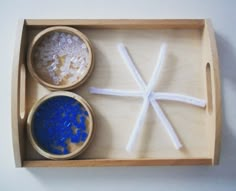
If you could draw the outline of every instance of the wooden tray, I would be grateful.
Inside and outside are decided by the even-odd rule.
[[[221,98],[218,57],[214,33],[209,20],[74,20],[26,20],[20,21],[15,51],[12,79],[12,129],[15,163],[17,167],[59,167],[94,166],[137,166],[160,165],[213,165],[218,163],[221,131]],[[93,73],[85,84],[74,91],[86,99],[94,109],[96,118],[96,130],[94,140],[84,154],[72,160],[56,161],[45,159],[36,152],[29,143],[26,131],[26,121],[27,115],[33,104],[40,98],[50,92],[32,79],[26,68],[26,58],[28,46],[31,40],[38,32],[47,27],[61,25],[75,27],[85,34],[91,41],[94,47],[95,57],[95,68]],[[160,104],[181,140],[184,146],[182,150],[176,150],[161,124],[150,107],[142,136],[137,143],[139,149],[138,154],[127,153],[125,149],[129,136],[133,128],[142,103],[142,99],[93,95],[88,93],[88,88],[92,86],[103,88],[138,90],[138,87],[117,51],[117,43],[122,42],[127,46],[139,70],[146,81],[148,81],[155,64],[159,46],[164,41],[168,43],[170,53],[163,67],[159,82],[156,90],[161,91],[186,94],[207,100],[207,105],[205,109],[200,109],[190,105],[162,100]]]

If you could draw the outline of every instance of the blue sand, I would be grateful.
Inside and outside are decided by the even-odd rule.
[[[32,131],[36,141],[41,148],[46,151],[50,153],[60,155],[65,154],[69,154],[68,144],[73,143],[77,144],[78,143],[86,141],[88,135],[86,131],[86,121],[88,117],[88,113],[82,105],[76,100],[70,97],[64,96],[57,96],[47,100],[40,105],[35,112],[32,123],[33,125]]]

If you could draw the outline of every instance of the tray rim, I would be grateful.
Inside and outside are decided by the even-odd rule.
[[[69,166],[67,167],[84,166],[145,166],[168,165],[214,165],[219,163],[221,136],[221,125],[222,121],[221,112],[221,93],[219,69],[219,63],[216,42],[213,28],[210,19],[21,19],[19,21],[15,46],[14,58],[12,72],[12,96],[11,104],[12,120],[12,136],[15,164],[16,167],[61,167]],[[26,116],[20,117],[20,102],[24,99],[20,96],[20,87],[22,82],[20,82],[21,74],[20,62],[24,59],[22,54],[22,49],[25,45],[24,40],[27,27],[35,28],[39,28],[51,26],[57,26],[55,25],[76,26],[80,26],[81,28],[98,29],[203,29],[206,33],[209,42],[209,46],[211,53],[211,57],[213,69],[213,80],[214,88],[213,86],[214,98],[214,112],[213,121],[215,125],[214,134],[214,149],[212,157],[208,158],[171,159],[150,159],[146,158],[130,159],[89,159],[61,161],[35,160],[23,160],[24,146],[24,141],[22,136],[23,132],[23,128],[20,129],[19,126],[25,125]],[[21,88],[25,88],[25,86],[21,87]]]

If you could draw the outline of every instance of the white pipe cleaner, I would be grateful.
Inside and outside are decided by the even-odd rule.
[[[136,140],[139,135],[142,128],[144,124],[147,111],[148,111],[149,103],[151,104],[158,118],[159,118],[171,139],[176,149],[181,149],[182,145],[170,122],[168,120],[157,101],[160,100],[165,100],[181,102],[185,103],[204,108],[206,105],[206,101],[204,100],[189,96],[180,94],[163,92],[152,92],[158,80],[162,65],[164,64],[166,55],[167,47],[166,43],[161,44],[160,53],[154,71],[147,86],[135,66],[125,46],[122,43],[118,44],[118,49],[122,58],[127,65],[131,73],[141,90],[139,91],[120,90],[108,89],[104,89],[92,87],[89,88],[90,93],[97,94],[116,96],[135,97],[142,97],[144,100],[140,112],[136,121],[135,126],[130,136],[126,149],[128,152],[132,151],[135,145]]]

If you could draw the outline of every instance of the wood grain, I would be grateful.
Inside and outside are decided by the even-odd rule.
[[[204,26],[204,20],[202,19],[162,19],[158,20],[152,19],[154,20],[134,19],[131,20],[127,19],[114,19],[116,20],[108,19],[110,20],[102,19],[89,20],[83,19],[85,20],[75,19],[52,19],[54,20],[46,19],[47,20],[39,19],[38,20],[32,19],[26,19],[26,25],[30,26],[31,27],[41,27],[62,25],[73,26],[78,26],[81,28],[86,28],[97,29],[95,28],[114,29],[124,28],[131,29],[202,29]]]
[[[174,159],[176,160],[170,159],[158,159],[160,160],[154,159],[142,159],[130,160],[118,159],[120,160],[114,159],[95,159],[91,160],[81,160],[61,161],[24,161],[23,167],[28,167],[84,167],[91,166],[89,167],[98,166],[107,166],[105,167],[114,166],[167,166],[186,165],[211,165],[212,161],[211,159]]]

